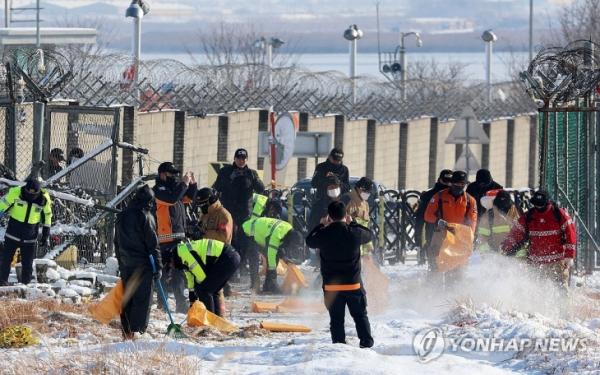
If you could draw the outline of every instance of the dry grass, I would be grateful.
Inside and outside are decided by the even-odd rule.
[[[84,374],[98,375],[111,374],[125,374],[129,375],[146,374],[174,374],[189,375],[207,372],[202,370],[202,363],[199,358],[187,356],[183,353],[175,353],[167,351],[163,345],[151,350],[112,351],[108,346],[97,351],[70,351],[67,356],[60,352],[49,351],[47,356],[41,358],[30,354],[20,355],[11,361],[9,365],[2,369],[2,374],[13,375],[30,373],[61,374],[71,374],[75,375]]]

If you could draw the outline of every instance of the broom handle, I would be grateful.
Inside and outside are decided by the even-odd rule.
[[[160,279],[156,279],[156,283],[159,291],[159,295],[160,295],[164,306],[166,310],[171,323],[171,324],[175,324],[171,314],[170,310],[168,306],[168,302],[165,295]],[[149,257],[152,268],[153,273],[157,273],[156,264],[154,258],[151,254]]]

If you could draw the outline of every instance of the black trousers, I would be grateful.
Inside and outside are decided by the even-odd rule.
[[[372,347],[374,343],[367,314],[367,306],[366,295],[363,289],[357,289],[359,290],[333,292],[325,291],[324,294],[325,304],[329,312],[330,318],[330,330],[333,343],[346,343],[344,326],[345,316],[345,309],[347,305],[353,320],[354,320],[361,347]]]
[[[246,267],[248,267],[248,272],[252,281],[258,277],[259,266],[260,260],[258,247],[251,238],[248,237],[244,232],[242,226],[243,221],[239,221],[239,225],[237,221],[232,242],[233,247],[237,250],[240,256],[240,274],[246,274]]]
[[[127,334],[135,332],[144,333],[147,328],[149,320],[153,288],[153,274],[146,264],[138,268],[128,267],[121,268],[121,278],[123,282],[124,289],[129,292],[128,288],[135,288],[130,298],[123,307],[120,317],[123,331]]]
[[[221,255],[211,267],[207,269],[206,278],[202,283],[194,285],[194,290],[199,300],[204,303],[205,307],[210,311],[216,314],[221,313],[218,308],[219,292],[239,267],[240,263],[240,255],[230,246],[226,246]]]
[[[176,301],[176,312],[186,314],[189,308],[188,298],[186,298],[184,293],[185,289],[185,277],[183,271],[177,269],[171,266],[171,260],[178,244],[174,242],[173,243],[161,244],[160,247],[161,255],[163,266],[161,279],[161,283],[165,292],[168,301],[170,291],[172,292]],[[162,300],[159,295],[157,301],[158,306],[164,309],[162,305]]]
[[[37,242],[22,242],[13,240],[5,237],[4,245],[4,249],[0,255],[0,283],[7,283],[10,272],[11,264],[17,248],[20,248],[22,270],[21,271],[21,278],[20,283],[27,284],[31,282],[33,269],[33,262],[37,248]]]

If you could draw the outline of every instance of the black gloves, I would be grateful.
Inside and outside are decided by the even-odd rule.
[[[194,302],[198,300],[197,296],[194,290],[189,290],[189,302],[191,306]]]
[[[50,245],[49,241],[50,231],[50,227],[44,226],[42,230],[42,234],[40,239],[39,241],[39,245],[42,247],[49,247]]]

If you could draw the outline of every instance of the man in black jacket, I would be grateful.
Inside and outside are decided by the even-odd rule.
[[[372,347],[374,343],[367,314],[367,301],[361,278],[360,249],[361,245],[371,241],[371,233],[369,229],[351,221],[342,202],[337,201],[331,203],[328,207],[328,216],[316,227],[311,231],[306,240],[307,246],[320,249],[321,267],[321,273],[323,280],[324,300],[330,316],[330,329],[333,343],[346,343],[345,338],[344,321],[346,304],[355,322],[357,332],[360,342],[360,347]]]
[[[152,294],[152,286],[153,278],[159,279],[162,266],[158,240],[156,232],[156,224],[151,211],[153,206],[154,196],[153,191],[146,185],[142,185],[137,191],[131,203],[117,217],[115,236],[115,250],[119,265],[121,277],[126,294],[131,295],[124,305],[121,315],[121,321],[124,339],[133,339],[135,332],[144,333],[148,324]],[[149,256],[154,256],[157,268],[157,273],[153,274]]]
[[[256,171],[248,167],[246,163],[248,156],[247,150],[240,148],[235,151],[233,164],[224,166],[219,172],[217,178],[213,186],[214,189],[221,193],[220,199],[223,206],[231,213],[234,224],[234,231],[232,243],[233,247],[238,251],[241,257],[241,262],[240,271],[243,271],[247,262],[249,265],[249,271],[252,283],[255,283],[258,277],[259,257],[258,249],[247,239],[242,228],[242,224],[251,216],[253,204],[253,193],[263,193],[265,188]]]
[[[488,191],[492,190],[503,189],[503,186],[494,181],[491,174],[489,170],[485,169],[481,169],[477,171],[476,180],[468,185],[466,192],[470,195],[476,200],[478,213],[478,218],[481,218],[486,209],[481,205],[480,200]]]
[[[420,247],[419,256],[419,264],[424,264],[426,261],[426,250],[433,234],[433,226],[426,225],[424,218],[426,208],[432,198],[440,191],[450,187],[453,170],[445,169],[440,172],[439,178],[433,188],[421,194],[417,211],[415,213],[415,244]]]
[[[340,188],[341,190],[340,195],[344,194],[350,190],[349,175],[349,170],[343,163],[343,158],[344,154],[342,150],[338,148],[332,149],[328,158],[325,162],[320,163],[317,165],[311,181],[312,188],[316,188],[315,201],[321,200],[327,196],[327,188],[330,180],[327,178],[334,176],[338,178],[340,182]]]

